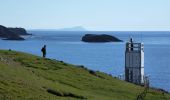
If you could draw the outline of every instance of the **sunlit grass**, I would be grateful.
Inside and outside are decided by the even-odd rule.
[[[63,99],[61,100],[75,99],[108,100],[135,100],[138,93],[142,92],[144,89],[143,87],[128,83],[124,81],[119,80],[108,75],[104,73],[91,71],[87,69],[82,67],[78,67],[70,64],[67,64],[61,61],[52,60],[48,59],[44,59],[40,57],[29,54],[19,52],[2,50],[0,52],[0,99],[9,100],[22,100],[26,99],[35,100],[50,100]],[[145,100],[163,100],[164,97],[161,92],[154,90],[150,89],[146,96]],[[165,94],[168,99],[170,98],[170,94]]]

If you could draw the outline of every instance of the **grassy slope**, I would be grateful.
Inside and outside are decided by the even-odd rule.
[[[50,89],[60,94],[71,94],[76,96],[94,100],[135,100],[137,94],[143,91],[145,88],[138,86],[122,81],[115,79],[110,76],[100,72],[96,72],[97,76],[90,74],[88,70],[58,61],[47,59],[43,59],[40,57],[28,54],[17,52],[0,50],[0,100],[2,99],[9,100],[7,99],[18,100],[28,99],[31,100],[52,100],[61,99],[63,100],[78,99],[74,97],[65,96],[67,97],[61,96],[57,96],[47,92],[47,89]],[[161,92],[154,90],[150,90],[146,97],[146,100],[164,100],[164,97]],[[165,93],[166,98],[170,99],[170,95]]]

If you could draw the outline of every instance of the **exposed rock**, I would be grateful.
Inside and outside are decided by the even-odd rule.
[[[4,40],[23,40],[25,39],[20,36],[21,35],[30,35],[28,34],[27,34],[26,30],[22,28],[8,28],[1,25],[0,26],[0,37]]]
[[[122,40],[121,40],[116,37],[110,35],[102,34],[99,35],[95,34],[86,34],[86,35],[82,37],[82,41],[87,42],[122,42]]]

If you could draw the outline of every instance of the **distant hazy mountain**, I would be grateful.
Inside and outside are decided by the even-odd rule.
[[[81,26],[76,26],[71,28],[67,28],[55,29],[32,29],[30,30],[39,31],[88,31],[86,29]]]
[[[58,29],[58,31],[88,31],[86,29],[80,26],[75,26],[77,27],[67,28]]]

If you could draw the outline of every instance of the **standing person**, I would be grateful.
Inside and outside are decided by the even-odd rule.
[[[44,45],[41,50],[41,51],[43,54],[43,58],[47,57],[46,56],[46,45]]]

